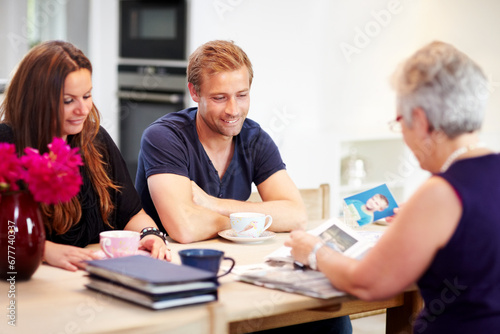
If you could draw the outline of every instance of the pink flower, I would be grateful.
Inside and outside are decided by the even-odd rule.
[[[78,148],[71,149],[62,138],[54,138],[53,142],[48,145],[50,152],[40,155],[37,149],[25,148],[26,155],[21,158],[22,163],[26,168],[23,179],[28,184],[28,188],[33,195],[35,200],[41,202],[48,204],[55,204],[59,202],[67,202],[78,193],[83,181],[79,172],[79,166],[83,165],[81,157],[78,153]]]
[[[71,149],[62,138],[55,138],[48,146],[49,152],[41,155],[37,149],[29,148],[25,148],[25,155],[19,159],[16,154],[14,145],[8,144],[0,144],[0,191],[4,190],[20,190],[16,181],[24,181],[36,201],[48,204],[56,204],[60,202],[66,202],[78,194],[83,181],[79,172],[79,166],[83,165],[81,157],[78,153],[78,148]]]
[[[16,182],[21,179],[23,170],[20,159],[18,158],[13,144],[4,143],[0,143],[0,191],[9,189],[12,190],[19,190],[19,187]]]
[[[56,156],[51,157],[57,161],[64,164],[67,168],[76,169],[77,173],[79,171],[78,166],[82,166],[83,164],[81,157],[77,152],[80,149],[76,148],[71,149],[62,138],[54,138],[53,142],[47,146],[52,154]]]

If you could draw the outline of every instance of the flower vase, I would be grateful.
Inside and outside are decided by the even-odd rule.
[[[0,193],[0,274],[2,279],[6,279],[18,281],[29,280],[40,264],[43,258],[45,242],[45,231],[41,214],[39,209],[39,205],[28,191],[16,191],[18,192]]]

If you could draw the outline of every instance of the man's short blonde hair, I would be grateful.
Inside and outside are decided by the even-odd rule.
[[[187,78],[189,83],[192,83],[197,93],[199,93],[202,83],[202,79],[204,74],[212,75],[221,72],[237,70],[244,66],[248,69],[249,75],[250,86],[253,79],[253,72],[252,65],[248,57],[244,51],[232,41],[215,40],[206,43],[197,48],[189,57],[187,71]]]

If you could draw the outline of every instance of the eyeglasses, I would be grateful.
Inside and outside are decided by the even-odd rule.
[[[402,115],[398,115],[395,120],[388,122],[389,129],[393,132],[401,132],[402,130],[402,126],[400,121],[403,119]]]

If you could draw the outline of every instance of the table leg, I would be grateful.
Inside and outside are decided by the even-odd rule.
[[[222,304],[217,302],[213,303],[208,303],[207,308],[209,313],[210,323],[210,334],[227,334],[229,330],[229,325],[227,322],[225,310]]]
[[[413,321],[420,311],[423,305],[423,301],[420,294],[418,290],[412,290],[404,293],[404,303],[400,306],[387,309],[386,326],[386,334],[411,334]]]

